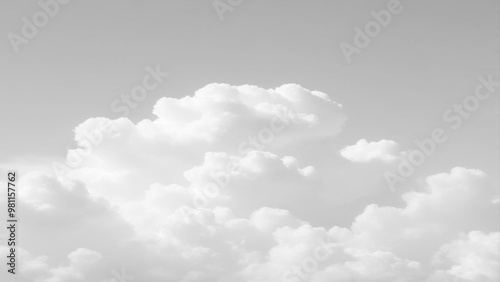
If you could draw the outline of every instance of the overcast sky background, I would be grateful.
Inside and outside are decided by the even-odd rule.
[[[15,168],[25,174],[32,170],[50,172],[53,161],[64,162],[68,150],[77,148],[74,129],[91,117],[120,118],[120,114],[111,110],[111,102],[141,83],[146,67],[158,66],[170,76],[127,116],[134,124],[146,119],[156,119],[152,109],[161,97],[183,98],[211,83],[226,83],[230,85],[255,85],[264,89],[274,89],[288,83],[298,84],[307,89],[321,91],[343,106],[342,114],[348,118],[333,139],[314,140],[312,149],[300,148],[295,156],[299,158],[301,168],[316,162],[320,172],[332,173],[341,172],[342,177],[322,179],[321,185],[340,187],[357,186],[332,203],[287,207],[298,218],[317,226],[331,227],[337,225],[348,228],[356,217],[371,203],[401,208],[406,205],[400,194],[412,190],[423,192],[427,176],[451,171],[454,166],[482,170],[493,187],[499,186],[499,132],[500,124],[498,90],[454,132],[442,117],[444,112],[474,93],[480,77],[491,75],[498,82],[499,40],[499,4],[492,0],[470,1],[401,1],[402,13],[393,16],[390,24],[348,63],[339,46],[342,41],[353,45],[354,27],[362,27],[373,18],[369,12],[386,9],[388,1],[349,1],[245,0],[220,20],[211,1],[93,0],[73,1],[61,7],[57,15],[16,53],[7,36],[10,32],[21,34],[22,17],[30,18],[40,9],[36,1],[0,1],[0,33],[5,37],[0,43],[0,126],[1,130],[0,172]],[[384,139],[399,143],[398,152],[407,152],[416,148],[414,140],[428,138],[436,127],[445,128],[448,138],[394,194],[388,189],[383,177],[386,166],[379,163],[359,164],[340,160],[339,150],[362,139],[375,142]],[[146,178],[145,185],[157,183],[187,185],[182,173],[204,161],[200,154],[197,158],[164,165],[172,172],[168,181],[154,171],[156,162],[146,164],[143,171],[133,163],[138,160],[124,158],[126,164],[89,161],[84,167],[116,169],[117,173],[131,171]],[[75,177],[85,182],[90,193],[117,205],[145,195],[129,189],[120,197],[114,187],[122,181],[128,185],[139,183],[113,176],[108,190],[100,188],[105,184],[92,182],[87,171],[75,172]],[[148,146],[140,143],[136,152],[119,142],[115,149],[106,145],[96,151],[98,158],[133,154]],[[58,265],[73,248],[68,245],[55,251],[55,259],[48,264]],[[248,218],[253,208],[265,206],[256,200],[246,208],[235,212],[236,216]],[[50,255],[34,241],[30,245],[34,255]],[[282,149],[274,148],[279,153],[292,152],[295,145]],[[337,189],[323,195],[336,197]],[[149,164],[153,171],[148,178]]]
[[[431,129],[442,124],[441,114],[448,108],[474,91],[478,76],[498,72],[497,1],[424,1],[402,2],[403,12],[394,16],[390,25],[348,65],[339,47],[341,41],[353,43],[354,26],[362,26],[371,19],[370,11],[386,8],[386,1],[246,1],[220,21],[210,1],[147,1],[73,1],[68,4],[26,45],[21,45],[19,54],[15,54],[7,38],[1,42],[2,62],[0,69],[2,99],[0,125],[6,137],[2,139],[2,159],[64,156],[68,147],[73,147],[72,129],[89,116],[120,117],[110,110],[111,101],[128,92],[143,78],[145,66],[158,64],[172,76],[155,91],[129,116],[134,122],[151,115],[151,107],[161,97],[183,97],[209,83],[218,82],[236,85],[247,84],[270,88],[292,82],[327,93],[344,104],[349,114],[349,124],[341,138],[347,143],[363,138],[372,139],[389,138],[409,147],[416,137],[427,136]],[[442,161],[473,167],[484,166],[489,173],[499,171],[490,151],[498,142],[498,113],[496,101],[491,100],[479,110],[440,152]],[[20,33],[22,16],[31,17],[39,8],[35,1],[1,1],[2,34],[13,32]]]

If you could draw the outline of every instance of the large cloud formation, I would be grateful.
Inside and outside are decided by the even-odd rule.
[[[211,84],[182,99],[161,98],[154,107],[155,120],[144,119],[136,124],[127,119],[90,118],[75,128],[76,148],[67,153],[70,159],[78,152],[87,151],[79,165],[61,177],[35,171],[23,176],[19,185],[22,189],[20,216],[22,220],[19,281],[83,281],[96,282],[129,281],[229,282],[310,281],[427,281],[499,281],[499,245],[497,189],[489,185],[488,176],[479,170],[456,167],[447,172],[428,177],[425,184],[402,194],[398,205],[381,205],[369,202],[360,210],[340,211],[379,191],[370,184],[384,179],[382,173],[366,171],[360,180],[360,166],[352,167],[338,154],[347,144],[340,144],[337,138],[347,120],[343,107],[323,93],[291,84],[268,90],[253,86],[232,86],[224,84]],[[342,156],[360,162],[381,159],[378,165],[383,168],[394,152],[396,144],[388,140],[370,143],[365,140],[344,150]],[[113,130],[89,151],[89,139],[105,122]],[[2,246],[2,255],[8,251]]]

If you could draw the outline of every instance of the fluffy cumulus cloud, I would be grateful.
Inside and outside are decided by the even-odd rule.
[[[337,154],[354,162],[391,161],[397,156],[397,143],[387,140],[369,142],[363,139],[351,146],[342,145],[338,139],[346,120],[343,107],[323,92],[308,90],[294,83],[269,90],[246,85],[209,84],[191,96],[178,99],[162,97],[153,108],[154,119],[134,123],[127,119],[90,118],[75,128],[76,148],[69,151],[62,176],[36,172],[23,175],[19,184],[24,189],[20,197],[22,222],[19,281],[87,281],[92,282],[131,281],[228,282],[309,281],[313,282],[336,281],[426,281],[499,281],[499,246],[497,189],[489,184],[488,176],[480,170],[457,167],[428,177],[425,183],[403,193],[394,204],[381,204],[365,199],[374,193],[373,184],[383,179],[382,173],[366,173],[362,180],[345,166],[345,161]],[[9,249],[1,247],[2,255]],[[8,235],[2,230],[2,240]]]
[[[384,139],[377,142],[369,142],[365,139],[360,139],[357,143],[353,145],[347,146],[340,151],[341,156],[353,162],[358,162],[362,163],[367,162],[374,160],[379,160],[385,162],[392,162],[397,159],[398,151],[398,144],[391,140],[386,140]]]
[[[500,267],[500,259],[498,251],[500,247],[499,236],[498,232],[485,233],[480,231],[472,231],[464,235],[450,243],[442,246],[436,255],[435,264],[442,265],[443,269],[439,271],[434,275],[435,280],[440,281],[444,281],[454,279],[459,279],[467,281],[499,281],[500,277],[499,269]]]

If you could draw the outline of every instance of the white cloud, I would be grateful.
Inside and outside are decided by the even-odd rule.
[[[22,233],[24,271],[19,281],[113,281],[112,270],[125,268],[138,281],[205,281],[209,282],[250,281],[438,281],[457,277],[466,281],[494,281],[493,269],[498,269],[498,253],[488,251],[491,246],[498,250],[498,204],[493,203],[499,190],[488,184],[487,175],[481,171],[456,167],[449,172],[429,176],[425,185],[403,194],[401,203],[383,205],[369,204],[355,216],[342,215],[348,224],[325,224],[336,215],[335,204],[350,204],[354,193],[359,198],[372,189],[373,176],[364,173],[365,182],[357,182],[360,171],[330,156],[340,149],[332,137],[339,133],[346,119],[341,105],[330,100],[327,95],[291,84],[268,90],[252,86],[233,86],[222,84],[211,84],[201,89],[193,96],[179,99],[163,98],[155,106],[156,119],[133,123],[127,119],[112,120],[115,133],[102,141],[67,178],[57,178],[41,173],[25,174],[21,179]],[[363,139],[341,151],[342,156],[353,161],[365,162],[373,160],[392,161],[397,155],[397,143],[387,140],[369,143]],[[251,147],[260,129],[285,118],[288,123],[285,130],[275,131],[272,141]],[[81,145],[86,132],[96,128],[104,119],[89,119],[76,128],[77,143]],[[198,206],[193,203],[207,186],[218,190],[206,205]],[[251,150],[238,150],[242,140]],[[45,242],[58,242],[57,246]],[[8,236],[2,231],[1,238]]]
[[[398,145],[395,141],[383,139],[377,142],[369,142],[365,139],[360,139],[357,143],[353,145],[347,146],[340,151],[341,156],[353,162],[359,162],[363,163],[368,162],[374,160],[379,160],[385,162],[392,162],[397,159],[398,151]]]
[[[120,216],[134,227],[134,232],[125,232],[109,223],[111,211],[106,211],[105,204],[97,214],[95,208],[84,209],[80,206],[66,205],[54,200],[53,208],[81,224],[107,216],[106,224],[89,223],[84,232],[71,234],[72,241],[67,242],[57,233],[61,231],[56,222],[49,231],[53,239],[69,243],[67,261],[50,267],[45,257],[33,257],[26,264],[31,266],[27,274],[50,281],[91,281],[106,281],[117,261],[136,266],[134,276],[147,281],[160,281],[167,279],[179,281],[279,281],[285,277],[289,282],[304,276],[306,281],[322,281],[334,279],[341,281],[420,281],[451,275],[475,281],[481,277],[490,281],[495,278],[492,271],[497,268],[499,254],[491,251],[498,245],[498,232],[486,235],[478,231],[471,232],[467,238],[454,240],[458,234],[478,229],[487,230],[494,229],[499,219],[493,217],[498,207],[490,201],[497,193],[483,181],[485,176],[481,171],[456,168],[449,173],[428,177],[428,189],[423,192],[412,192],[402,195],[407,204],[404,208],[369,206],[354,221],[350,229],[335,226],[330,228],[315,227],[286,210],[271,208],[259,208],[246,217],[238,216],[239,210],[225,207],[193,208],[187,205],[190,201],[189,189],[179,186],[152,185],[143,199],[125,203],[121,209]],[[90,207],[100,202],[84,197],[85,193],[72,187],[72,182],[60,183],[37,173],[23,182],[27,190],[31,192],[30,182],[46,183],[43,190],[28,193],[26,200],[34,208],[38,205],[27,199],[55,189],[70,191],[71,197],[57,192],[50,197],[55,199],[59,196],[69,198],[79,195],[85,205]],[[95,230],[103,244],[84,240]],[[46,221],[54,215],[42,210],[38,220]],[[326,250],[330,253],[311,265],[312,260]],[[32,226],[39,234],[46,225]],[[39,250],[50,256],[51,246]],[[484,206],[482,212],[471,214],[471,210]],[[92,249],[82,248],[82,244],[93,244]],[[43,236],[29,240],[46,240]],[[136,262],[139,255],[145,260]],[[82,212],[75,215],[73,208]],[[313,264],[315,271],[308,272]],[[434,270],[426,273],[425,268]],[[28,244],[32,249],[36,245]]]
[[[500,277],[499,271],[500,267],[500,236],[499,232],[486,233],[479,231],[471,231],[465,236],[441,247],[436,255],[435,264],[446,267],[447,269],[439,271],[433,276],[433,279],[442,281],[445,279],[462,279],[466,281],[499,281]]]

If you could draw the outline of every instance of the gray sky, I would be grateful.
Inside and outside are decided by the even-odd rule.
[[[169,78],[129,115],[134,122],[150,115],[152,105],[161,97],[182,97],[190,94],[208,83],[251,84],[269,88],[292,82],[330,94],[343,103],[350,114],[349,126],[342,138],[346,140],[389,138],[409,146],[414,138],[426,135],[430,128],[440,125],[442,112],[474,90],[478,76],[497,72],[498,46],[496,31],[498,25],[496,1],[426,1],[402,2],[403,12],[394,16],[390,25],[348,65],[339,47],[341,41],[353,43],[354,27],[362,26],[372,18],[369,12],[387,6],[383,1],[246,1],[220,21],[210,1],[74,1],[62,7],[58,14],[15,54],[7,38],[0,44],[0,50],[4,55],[0,70],[2,99],[0,123],[5,133],[17,130],[7,138],[2,138],[2,158],[63,155],[68,147],[74,147],[71,130],[88,117],[99,116],[114,118],[120,116],[110,110],[111,102],[140,82],[146,66],[160,64],[162,69],[171,74]],[[455,158],[464,165],[475,167],[486,164],[491,152],[482,148],[491,148],[498,143],[498,113],[495,100],[480,108],[447,147],[443,161]],[[2,1],[2,33],[20,33],[23,17],[31,17],[38,7],[35,1]],[[490,161],[488,170],[498,171]]]
[[[449,248],[474,245],[477,238],[496,240],[497,228],[488,209],[472,212],[479,220],[455,224],[462,212],[432,214],[436,210],[470,211],[499,196],[482,190],[499,185],[499,89],[462,116],[456,112],[460,105],[488,89],[480,83],[485,79],[499,82],[498,1],[402,0],[389,22],[360,52],[347,58],[341,47],[343,43],[356,46],[356,29],[375,21],[372,11],[386,10],[392,1],[244,0],[219,18],[212,1],[92,0],[65,3],[26,43],[12,44],[12,34],[23,35],[24,17],[30,21],[42,9],[37,1],[0,1],[1,34],[0,95],[0,172],[15,168],[26,175],[26,214],[34,223],[26,230],[42,233],[36,238],[24,238],[31,263],[50,260],[24,277],[45,277],[43,281],[74,281],[59,273],[79,273],[94,281],[112,281],[111,267],[130,266],[142,247],[172,252],[171,258],[150,251],[150,258],[131,271],[140,279],[183,281],[255,281],[248,276],[252,271],[271,280],[283,273],[269,270],[290,265],[286,253],[292,251],[295,265],[305,258],[287,247],[290,242],[313,241],[327,230],[352,249],[368,254],[392,235],[407,232],[395,241],[407,247],[394,247],[386,262],[400,258],[417,261],[428,267],[433,256],[444,256],[468,275],[442,271],[414,274],[411,262],[400,270],[411,281],[443,281],[454,275],[466,281],[487,277],[492,281],[498,277],[472,272]],[[230,174],[235,189],[212,201],[209,211],[194,211],[230,224],[219,235],[224,238],[245,238],[244,256],[225,248],[238,240],[223,243],[216,240],[197,245],[190,233],[212,234],[208,224],[182,226],[161,218],[170,215],[183,203],[227,160],[237,161],[244,172]],[[61,163],[84,142],[79,134],[97,127],[96,123],[108,119],[117,127],[118,135],[95,147],[91,155],[70,173],[70,180],[50,177],[53,162]],[[432,138],[434,130],[442,129],[447,139],[392,192],[383,177],[385,172],[398,172],[398,161],[418,148],[414,141]],[[238,144],[278,115],[280,105],[286,105],[292,125],[260,152],[240,154]],[[113,105],[123,94],[128,95],[155,69],[168,73],[127,115],[113,109]],[[64,242],[52,251],[40,244],[54,234],[38,230],[45,224],[53,224],[66,236],[76,236],[74,242]],[[309,281],[325,281],[350,271],[348,265],[317,271]],[[85,228],[114,228],[101,244],[85,237]],[[138,240],[139,244],[124,258],[115,255],[121,243]],[[82,258],[106,261],[90,274],[80,265]],[[437,239],[419,253],[406,246],[417,246],[434,235]],[[177,256],[185,258],[170,273],[160,262],[175,263]],[[240,269],[233,261],[253,261],[255,269]],[[269,237],[246,238],[242,232],[265,232]],[[474,187],[457,196],[447,188],[452,187]],[[122,233],[125,242],[112,243],[112,235]],[[263,262],[249,254],[254,251],[270,260]],[[209,264],[211,251],[221,260]],[[387,229],[388,234],[375,228],[372,221]],[[217,266],[228,266],[228,273],[219,273]],[[433,233],[436,225],[444,228],[438,236]],[[363,255],[348,253],[360,263]],[[399,272],[383,281],[396,281]],[[312,225],[324,231],[307,231]],[[78,207],[73,210],[64,203],[69,202]],[[94,222],[96,213],[104,219]],[[101,206],[100,199],[112,206]],[[470,197],[471,205],[462,206]],[[147,265],[148,272],[139,273]]]

